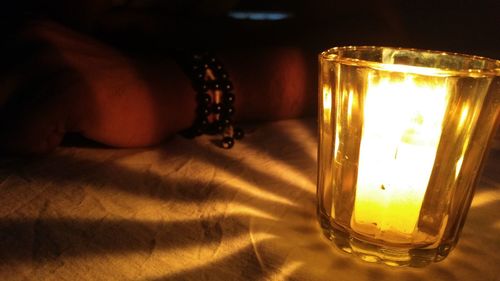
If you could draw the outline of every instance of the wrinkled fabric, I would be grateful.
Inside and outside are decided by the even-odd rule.
[[[118,149],[65,147],[46,157],[34,159],[7,158],[0,160],[0,280],[340,280],[499,280],[500,248],[500,185],[498,179],[498,158],[491,157],[477,191],[458,245],[445,261],[419,269],[409,268],[397,269],[362,262],[335,249],[323,236],[316,219],[316,153],[317,143],[315,121],[310,119],[261,124],[247,128],[247,136],[230,150],[217,149],[208,135],[190,141],[179,136],[161,146],[145,149]]]

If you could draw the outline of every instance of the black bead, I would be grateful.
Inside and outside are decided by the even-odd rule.
[[[197,123],[190,128],[181,132],[182,135],[187,138],[194,138],[203,134],[204,134],[204,131]]]
[[[200,94],[199,96],[198,94],[198,99],[201,104],[205,106],[209,105],[211,103],[212,99],[210,95],[206,94]]]
[[[181,132],[184,136],[195,137],[203,134],[222,135],[221,146],[225,148],[229,148],[233,147],[235,140],[243,138],[243,130],[232,127],[232,116],[235,110],[234,106],[235,96],[232,92],[234,86],[229,80],[229,76],[225,70],[224,66],[218,61],[214,55],[208,52],[198,52],[184,57],[184,59],[191,64],[184,68],[193,82],[193,86],[197,92],[197,117],[191,128]]]
[[[233,103],[235,99],[235,95],[231,93],[225,93],[223,97],[224,102],[228,104],[232,104]]]
[[[198,108],[198,110],[199,114],[203,116],[207,116],[210,115],[211,111],[209,107],[205,106],[202,106]]]
[[[231,124],[231,120],[227,118],[222,118],[224,119],[220,119],[218,122],[225,127],[226,127],[226,126]]]
[[[193,75],[196,80],[200,81],[204,80],[205,74],[203,71],[195,71]]]
[[[221,72],[223,68],[221,64],[216,64],[212,67],[214,67],[215,71],[220,72]]]
[[[227,91],[231,91],[233,88],[233,86],[231,82],[227,81],[226,82],[224,86],[223,90]]]
[[[204,92],[208,92],[206,91],[210,90],[209,86],[206,82],[202,81],[198,86],[199,91]]]
[[[222,148],[229,149],[233,147],[234,145],[234,139],[231,137],[224,137],[221,142],[221,144]]]
[[[204,83],[206,86],[207,90],[214,90],[217,88],[215,87],[219,87],[221,86],[216,86],[217,82],[213,80],[208,80],[210,81],[204,81]]]
[[[244,136],[244,132],[241,128],[237,127],[235,129],[234,127],[233,134],[234,138],[239,140],[243,138]]]
[[[192,66],[192,71],[194,72],[198,72],[200,70],[200,66],[196,64]]]
[[[209,122],[207,118],[203,118],[198,121],[198,126],[203,129],[206,130],[207,126],[208,128]]]
[[[234,108],[233,106],[229,106],[225,108],[224,113],[225,116],[232,116],[234,113]]]
[[[215,104],[212,108],[212,112],[216,114],[218,114],[222,112],[223,111],[223,107],[222,104]]]
[[[211,122],[213,123],[208,124],[207,128],[205,131],[206,134],[213,135],[219,134],[223,132],[225,128],[223,125],[218,122]]]
[[[224,131],[225,127],[225,125],[223,123],[219,122],[218,121],[215,125],[215,129],[216,133],[222,133]]]

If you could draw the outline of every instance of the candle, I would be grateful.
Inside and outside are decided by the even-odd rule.
[[[458,54],[411,49],[361,46],[333,48],[320,54],[318,118],[319,134],[318,159],[318,217],[325,235],[340,249],[370,262],[379,262],[394,266],[421,266],[444,259],[456,244],[470,204],[482,161],[498,119],[500,86],[500,61]]]
[[[378,239],[383,239],[397,243],[410,242],[412,234],[416,229],[422,203],[432,170],[441,133],[443,119],[447,104],[447,86],[440,84],[433,84],[426,80],[417,82],[413,75],[408,74],[402,79],[391,79],[389,73],[385,75],[369,75],[367,88],[364,99],[364,112],[354,210],[351,223],[353,230]]]

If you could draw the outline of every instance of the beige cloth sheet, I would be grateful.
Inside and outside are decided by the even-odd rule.
[[[178,137],[161,146],[148,149],[62,148],[47,157],[32,159],[9,158],[0,160],[0,280],[312,280],[398,280],[489,281],[500,280],[500,189],[498,151],[491,155],[457,247],[446,260],[423,268],[393,268],[361,262],[335,249],[322,235],[316,219],[316,128],[312,119],[265,123],[249,129],[245,140],[237,143],[231,151],[216,148],[206,136],[191,141]]]

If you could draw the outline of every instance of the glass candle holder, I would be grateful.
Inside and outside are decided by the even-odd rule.
[[[320,53],[318,181],[317,191],[319,220],[326,236],[341,250],[352,253],[369,262],[379,262],[395,266],[421,266],[444,259],[456,244],[473,196],[474,188],[488,144],[498,123],[500,92],[500,61],[467,55],[410,49],[378,47],[339,47]]]

